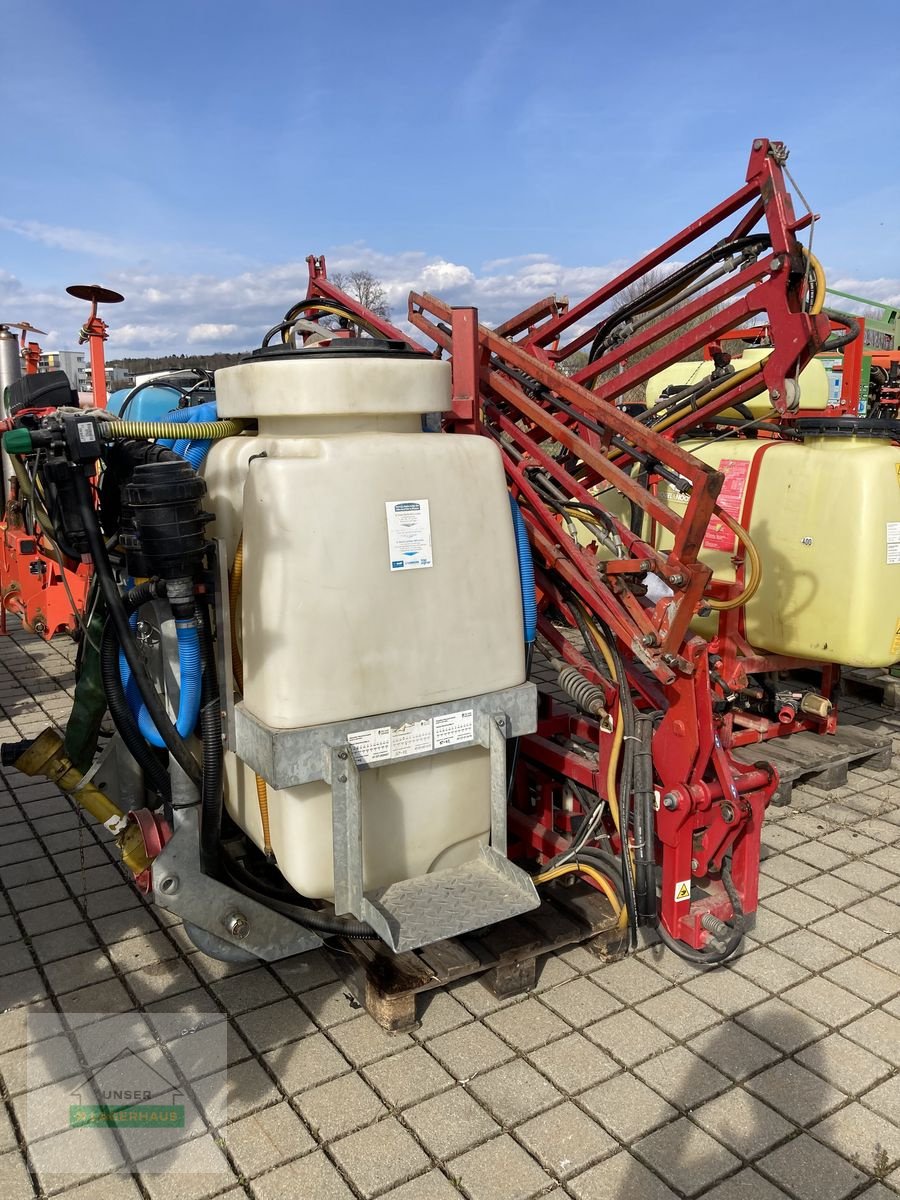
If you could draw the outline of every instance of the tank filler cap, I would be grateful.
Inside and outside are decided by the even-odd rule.
[[[285,360],[334,358],[347,359],[356,357],[363,358],[389,358],[393,360],[404,358],[420,360],[431,357],[411,348],[405,341],[397,339],[353,338],[336,338],[326,346],[303,346],[297,347],[280,343],[255,349],[240,359],[242,363],[264,360]]]

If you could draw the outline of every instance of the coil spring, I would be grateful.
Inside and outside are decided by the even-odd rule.
[[[606,712],[605,695],[603,689],[587,680],[574,666],[566,665],[560,670],[558,678],[560,686],[573,701],[584,711],[593,715],[599,715]]]

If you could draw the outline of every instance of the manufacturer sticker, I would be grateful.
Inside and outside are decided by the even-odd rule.
[[[357,766],[367,766],[375,763],[389,760],[391,756],[391,727],[380,727],[372,729],[349,734],[347,739],[355,762]]]
[[[391,729],[390,742],[390,758],[397,759],[431,751],[433,747],[433,741],[432,720],[426,719],[406,723]]]
[[[690,880],[676,883],[675,888],[674,899],[676,903],[690,900]]]
[[[433,717],[434,750],[454,745],[472,742],[474,738],[474,714],[472,709]]]
[[[735,519],[739,521],[742,502],[751,465],[749,461],[722,459],[718,467],[725,475],[723,486],[717,500],[717,505]],[[733,552],[735,545],[735,535],[721,518],[715,515],[710,520],[702,545],[707,549]]]
[[[886,560],[888,565],[900,564],[900,522],[886,522],[886,532],[887,554]]]
[[[433,566],[431,531],[428,499],[385,502],[388,534],[390,571],[396,571],[429,568]]]

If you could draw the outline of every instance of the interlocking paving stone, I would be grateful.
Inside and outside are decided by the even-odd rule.
[[[541,1001],[566,1022],[577,1029],[581,1028],[622,1008],[621,1002],[598,986],[596,981],[590,978],[579,978],[542,993]],[[498,1029],[498,1022],[513,1009],[488,1022]]]
[[[722,1072],[737,1081],[741,1081],[779,1058],[780,1054],[774,1047],[730,1020],[703,1033],[689,1043],[689,1048],[704,1058]]]
[[[415,1045],[394,1055],[381,1059],[365,1068],[363,1073],[368,1082],[375,1088],[389,1106],[398,1109],[404,1108],[451,1088],[455,1080],[421,1047]]]
[[[851,1040],[888,1060],[895,1067],[900,1067],[900,1019],[884,1012],[874,1011],[847,1025],[843,1031]]]
[[[177,1178],[152,1173],[147,1165],[166,1165],[149,1138],[140,1159],[145,1198],[179,1200],[287,1199],[445,1200],[460,1193],[474,1199],[664,1200],[701,1193],[703,1200],[885,1200],[900,1187],[900,771],[855,770],[836,792],[797,786],[791,807],[770,811],[765,828],[760,912],[741,951],[725,968],[710,973],[682,960],[645,933],[639,954],[609,966],[582,945],[542,957],[536,991],[528,998],[497,999],[476,977],[422,997],[421,1026],[408,1035],[388,1036],[355,1004],[323,951],[268,965],[218,963],[197,952],[174,916],[150,906],[116,868],[112,838],[86,824],[54,786],[0,771],[0,1011],[0,1064],[12,1113],[22,1119],[25,1010],[62,1011],[70,1024],[85,1028],[95,1011],[175,1011],[190,1019],[222,1007],[232,1020],[228,1071],[200,1079],[195,1093],[210,1114],[226,1108],[231,1125],[190,1141],[188,1149],[214,1169]],[[22,731],[44,725],[5,668],[13,660],[49,711],[64,719],[69,702],[46,672],[71,667],[55,648],[13,637],[0,667],[0,706],[15,704]],[[65,1123],[50,1113],[49,1083],[73,1067],[60,1046],[58,1017],[30,1095],[37,1109],[37,1140],[67,1136]],[[74,1200],[133,1200],[138,1194],[125,1176],[100,1175],[83,1184],[75,1172],[53,1182]],[[0,1195],[34,1197],[30,1178],[3,1179],[20,1160],[14,1128],[0,1107]],[[892,730],[900,754],[900,725],[876,706],[852,705],[853,722]],[[0,736],[20,736],[8,722]],[[233,1155],[228,1165],[215,1139]]]
[[[853,1102],[825,1119],[811,1130],[812,1134],[867,1171],[882,1174],[900,1163],[900,1129],[881,1115],[858,1102]]]
[[[675,1193],[631,1154],[623,1150],[568,1182],[568,1188],[578,1200],[676,1200]]]
[[[793,1053],[826,1032],[826,1027],[777,996],[741,1014],[736,1018],[738,1022],[783,1053]],[[858,999],[852,996],[853,1003],[859,1003]]]
[[[367,1198],[423,1172],[430,1165],[427,1157],[411,1136],[393,1116],[339,1140],[332,1145],[331,1153],[345,1175],[359,1190]]]
[[[536,1163],[532,1157],[507,1134],[503,1134],[447,1163],[448,1175],[458,1180],[465,1195],[471,1200],[528,1200],[546,1190],[552,1181],[550,1176]]]
[[[739,974],[754,984],[777,993],[799,982],[809,975],[808,969],[780,952],[777,943],[774,947],[764,946],[758,947],[736,959],[729,973]],[[792,936],[805,937],[801,932],[797,935],[788,935],[787,942]]]
[[[506,1126],[514,1125],[552,1106],[561,1099],[561,1092],[529,1064],[521,1060],[516,1060],[471,1080],[467,1088],[499,1123]]]
[[[719,1184],[702,1196],[701,1200],[784,1200],[786,1193],[761,1176],[752,1167],[748,1167]]]
[[[317,1151],[262,1176],[251,1182],[251,1191],[256,1200],[300,1200],[307,1197],[316,1200],[354,1200],[353,1193],[335,1168],[322,1151]]]
[[[241,1174],[250,1178],[314,1149],[315,1143],[300,1119],[285,1101],[246,1117],[225,1127],[224,1136],[226,1147]]]
[[[621,1142],[631,1142],[678,1116],[677,1111],[652,1089],[628,1073],[623,1073],[579,1096],[579,1104],[590,1113],[611,1133]]]
[[[858,1170],[828,1148],[806,1134],[800,1136],[772,1152],[759,1161],[758,1168],[778,1185],[782,1185],[799,1200],[844,1200],[866,1177]]]
[[[754,1158],[786,1138],[793,1132],[793,1125],[757,1098],[738,1088],[731,1090],[693,1111],[692,1117],[694,1121],[742,1158]]]
[[[747,1081],[745,1087],[797,1125],[803,1127],[819,1119],[846,1101],[846,1095],[793,1060],[785,1060]]]
[[[585,1031],[586,1036],[625,1066],[633,1066],[672,1045],[672,1040],[638,1012],[624,1010],[590,1026]]]
[[[670,1185],[689,1196],[695,1196],[736,1169],[740,1162],[732,1153],[684,1116],[635,1143],[634,1151]]]
[[[516,1051],[527,1052],[564,1035],[569,1031],[569,1025],[534,997],[529,997],[486,1017],[484,1023]],[[589,980],[578,980],[574,982],[589,984]]]
[[[468,1080],[514,1057],[514,1052],[488,1028],[476,1023],[471,1023],[458,1029],[434,1038],[428,1043],[429,1049],[449,1072],[458,1080]]]
[[[364,1013],[350,1021],[344,1022],[332,1027],[329,1035],[345,1056],[354,1066],[361,1067],[393,1053],[398,1053],[414,1044],[406,1034],[391,1034],[382,1029],[368,1014]]]
[[[565,1179],[580,1172],[617,1148],[616,1142],[596,1123],[570,1101],[529,1120],[516,1129],[516,1137],[556,1178]]]
[[[532,1052],[529,1057],[531,1062],[559,1088],[567,1094],[572,1095],[580,1092],[617,1073],[620,1069],[613,1059],[588,1041],[580,1033],[574,1032],[567,1036]]]
[[[348,1074],[300,1094],[294,1102],[310,1129],[325,1142],[357,1130],[385,1114],[387,1110],[376,1094],[362,1078],[355,1074]]]
[[[416,1135],[429,1152],[438,1159],[445,1161],[460,1154],[500,1132],[500,1126],[462,1087],[458,1087],[415,1105],[403,1113],[402,1119]]]

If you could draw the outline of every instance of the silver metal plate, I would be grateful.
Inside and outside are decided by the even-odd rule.
[[[203,874],[200,869],[198,847],[198,818],[196,810],[183,811],[183,817],[171,839],[151,866],[155,902],[190,923],[263,960],[272,961],[314,949],[323,943],[317,934],[217,880]],[[235,913],[246,919],[247,935],[241,938],[233,936],[227,924]]]
[[[273,788],[282,789],[328,778],[332,748],[347,745],[348,736],[385,726],[397,727],[469,710],[473,710],[473,735],[470,739],[404,756],[396,761],[406,761],[476,745],[491,748],[491,726],[502,714],[504,739],[536,731],[537,692],[533,683],[524,684],[480,695],[346,721],[301,728],[276,729],[266,725],[249,713],[242,702],[234,709],[236,753]]]
[[[438,871],[371,892],[362,900],[361,915],[394,952],[403,952],[504,920],[539,907],[540,899],[531,879],[526,873],[489,847],[483,847],[481,857],[456,868]]]

